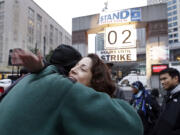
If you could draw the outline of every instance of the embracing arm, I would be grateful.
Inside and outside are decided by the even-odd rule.
[[[61,109],[61,115],[63,127],[65,128],[65,132],[67,132],[67,134],[82,135],[116,135],[120,134],[125,135],[142,135],[143,133],[143,128],[141,120],[138,115],[135,111],[129,104],[122,100],[110,98],[108,95],[100,92],[97,92],[78,83],[75,83],[73,88],[70,90],[65,98],[63,106]]]
[[[38,55],[36,55],[30,52],[26,51],[22,49],[15,49],[13,50],[12,59],[12,63],[15,64],[16,64],[17,60],[16,62],[17,58],[21,60],[19,62],[18,60],[18,65],[23,66],[26,68],[27,68],[28,71],[32,73],[34,72],[38,72],[42,70],[43,68],[44,70],[45,64],[43,61],[43,59],[41,55],[40,54],[39,52]]]

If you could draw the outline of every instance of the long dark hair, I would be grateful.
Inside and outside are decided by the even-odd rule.
[[[92,64],[91,73],[92,71],[91,87],[95,89],[95,90],[100,92],[104,92],[110,95],[111,97],[112,95],[115,90],[115,84],[111,78],[110,73],[106,64],[95,54],[90,54],[86,57],[88,57],[92,60]]]

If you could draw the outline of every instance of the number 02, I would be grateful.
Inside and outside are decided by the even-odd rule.
[[[108,34],[108,41],[110,45],[111,43],[111,45],[116,43],[117,41],[117,35],[116,31],[110,31]],[[131,43],[131,42],[126,41],[130,38],[131,34],[131,31],[129,30],[124,30],[123,32],[122,30],[122,35],[126,33],[128,33],[127,38],[126,36],[122,43],[124,44]],[[114,41],[111,40],[111,37],[113,33],[114,35]]]
[[[115,44],[117,40],[117,35],[116,31],[110,31],[108,34],[108,40],[109,44]],[[114,35],[115,38],[113,42],[110,40],[111,34],[115,34]]]
[[[131,34],[131,31],[129,30],[125,30],[121,33],[124,34],[126,32],[127,33],[128,31],[128,36],[124,39],[122,43],[125,44],[126,43],[130,43],[132,42],[128,42],[126,41],[130,38]]]

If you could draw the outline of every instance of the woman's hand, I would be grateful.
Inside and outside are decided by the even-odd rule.
[[[38,52],[37,56],[34,54],[30,52],[26,51],[22,49],[14,49],[12,53],[12,64],[14,65],[18,65],[23,66],[30,72],[36,72],[42,69],[43,69],[44,65],[42,57],[39,52]]]

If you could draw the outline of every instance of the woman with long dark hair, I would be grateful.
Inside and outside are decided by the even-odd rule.
[[[113,93],[115,89],[115,85],[112,79],[111,78],[107,65],[95,54],[89,54],[88,56],[83,58],[71,69],[69,73],[69,77],[72,78],[78,82],[79,82],[96,90],[96,91],[103,92],[104,92],[112,96]]]

